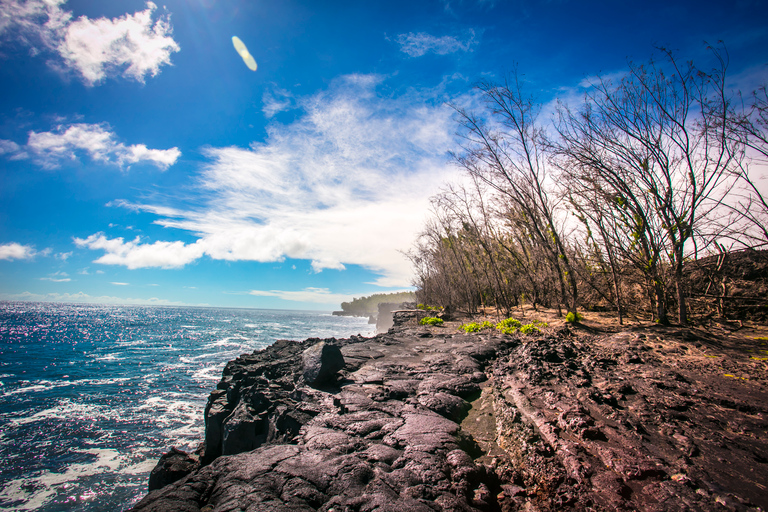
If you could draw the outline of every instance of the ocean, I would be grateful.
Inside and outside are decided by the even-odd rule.
[[[191,452],[203,439],[204,424],[203,411],[209,394],[219,380],[224,364],[242,354],[266,347],[278,339],[302,340],[311,337],[347,337],[353,334],[372,335],[375,328],[365,318],[335,317],[328,313],[302,311],[0,302],[0,510],[69,511],[114,511],[128,508],[147,492],[148,476],[160,456],[172,446]]]

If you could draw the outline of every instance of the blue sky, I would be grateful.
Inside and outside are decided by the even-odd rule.
[[[768,3],[759,0],[662,2],[526,1],[275,1],[171,0],[161,4],[141,1],[49,0],[0,0],[0,300],[174,304],[328,310],[353,297],[410,288],[410,266],[404,256],[429,214],[429,197],[459,175],[447,153],[456,148],[454,116],[448,104],[473,105],[472,84],[480,80],[498,80],[516,68],[544,105],[579,97],[590,76],[622,73],[629,60],[647,61],[657,46],[670,47],[685,59],[708,59],[705,42],[724,41],[729,51],[731,84],[747,93],[768,80]],[[240,37],[259,66],[253,72],[233,47],[232,36]]]

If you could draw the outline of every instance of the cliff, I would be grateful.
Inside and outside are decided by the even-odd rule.
[[[450,327],[430,328],[405,325],[373,338],[284,341],[229,363],[206,408],[205,446],[195,454],[171,451],[152,473],[155,489],[132,509],[138,512],[167,510],[192,511],[271,510],[279,511],[588,510],[765,510],[768,506],[768,406],[766,341],[671,328],[641,327],[612,333],[572,332],[563,327],[532,338],[488,333],[466,335]]]

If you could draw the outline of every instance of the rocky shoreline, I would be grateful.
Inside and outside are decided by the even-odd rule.
[[[753,346],[689,329],[642,327],[611,333],[572,332],[567,328],[551,329],[539,336],[504,335],[494,331],[466,335],[449,328],[423,328],[404,318],[393,328],[377,337],[277,342],[267,349],[230,361],[207,405],[205,443],[194,455],[172,450],[161,459],[151,476],[151,492],[132,509],[138,512],[268,510],[281,511],[586,510],[768,510],[768,361],[754,355],[765,349],[765,341],[753,340]]]

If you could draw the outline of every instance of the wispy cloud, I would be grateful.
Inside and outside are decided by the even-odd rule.
[[[203,150],[208,159],[198,184],[203,205],[194,209],[178,209],[162,205],[118,203],[122,206],[158,215],[156,223],[194,233],[198,238],[195,242],[110,239],[101,232],[75,241],[78,246],[105,251],[97,263],[123,265],[129,268],[155,267],[168,268],[183,266],[205,256],[221,260],[280,261],[286,257],[311,260],[313,270],[342,269],[349,264],[362,265],[382,276],[375,283],[384,286],[410,286],[411,267],[399,251],[409,248],[427,216],[428,199],[445,179],[458,173],[448,162],[447,151],[452,145],[454,129],[450,109],[444,106],[444,98],[426,97],[414,92],[398,97],[379,98],[375,92],[383,77],[356,74],[337,81],[326,91],[296,101],[303,114],[294,124],[271,124],[266,142],[248,147],[213,147]]]
[[[444,55],[457,52],[464,52],[471,51],[477,42],[475,38],[475,32],[470,29],[461,38],[449,35],[437,37],[423,32],[415,33],[400,34],[395,38],[395,42],[400,46],[401,51],[412,57],[420,57],[428,53],[434,53],[440,55]]]
[[[0,244],[0,260],[28,260],[33,258],[37,253],[33,246],[18,244],[20,243],[10,242],[12,243]]]
[[[20,146],[13,141],[0,139],[0,155],[7,154],[16,154],[22,151],[21,150]]]
[[[55,282],[70,282],[71,280],[66,272],[58,272],[51,274],[46,277],[39,278],[39,280]]]
[[[496,4],[498,0],[441,0],[446,11],[456,14],[454,11],[454,6],[459,7],[465,5],[472,9],[483,8],[493,8]]]
[[[150,149],[144,144],[126,145],[118,140],[107,124],[96,124],[76,123],[68,125],[60,125],[50,132],[29,132],[27,145],[20,146],[10,141],[0,141],[0,149],[4,145],[15,153],[10,153],[12,158],[30,158],[44,168],[53,169],[68,161],[76,161],[78,153],[83,152],[96,162],[111,164],[123,168],[144,161],[164,170],[174,164],[181,155],[180,150],[175,147],[168,149]]]
[[[264,93],[262,99],[262,109],[267,118],[271,118],[276,114],[282,111],[288,110],[294,106],[294,101],[292,96],[287,90],[276,88],[273,90],[269,90]]]
[[[52,302],[77,303],[106,304],[158,305],[188,306],[192,305],[197,306],[207,306],[210,304],[190,304],[182,302],[165,300],[156,297],[146,298],[129,298],[109,296],[95,296],[87,294],[83,292],[71,293],[53,293],[41,294],[28,292],[14,294],[4,293],[0,293],[0,300],[19,301]]]
[[[129,286],[129,283],[121,282],[111,282],[112,285],[119,286]]]
[[[73,21],[72,14],[61,8],[67,0],[4,0],[0,5],[0,36],[11,36],[32,46],[34,54],[39,52],[38,45],[48,50],[57,52],[62,59],[59,65],[76,72],[88,86],[98,84],[108,77],[121,76],[141,82],[148,76],[156,76],[162,66],[169,65],[171,54],[181,49],[173,38],[168,14],[152,19],[157,6],[152,2],[147,2],[145,10],[112,19],[103,18],[93,19],[82,16]]]
[[[257,296],[274,297],[279,298],[283,300],[297,302],[305,302],[321,304],[330,304],[337,305],[343,302],[352,300],[353,296],[349,294],[344,294],[332,293],[328,288],[317,288],[309,287],[302,290],[293,291],[275,290],[251,290],[248,294]]]

